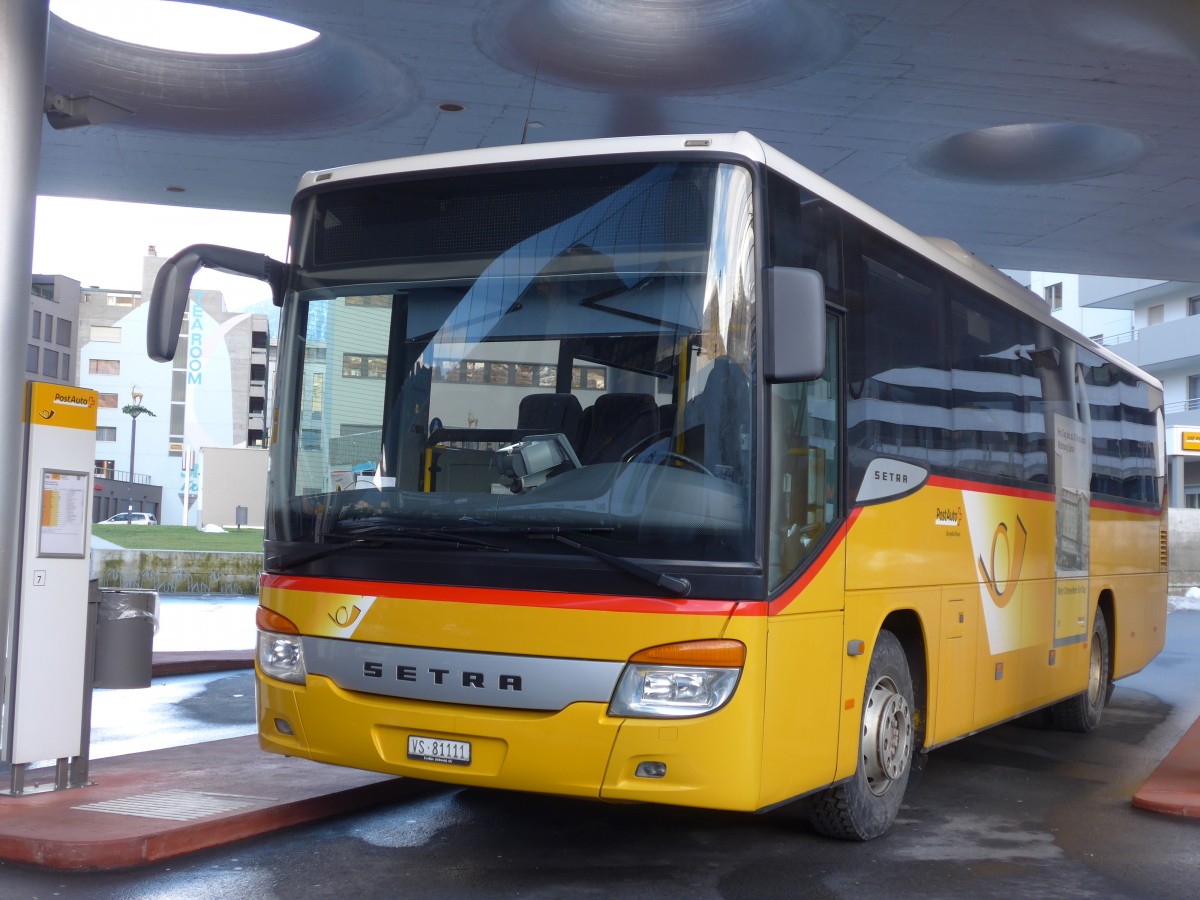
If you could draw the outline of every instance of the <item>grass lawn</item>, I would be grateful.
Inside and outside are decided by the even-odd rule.
[[[263,529],[246,528],[214,534],[202,532],[191,526],[154,526],[112,524],[92,526],[92,535],[127,549],[224,551],[229,552],[263,552]]]

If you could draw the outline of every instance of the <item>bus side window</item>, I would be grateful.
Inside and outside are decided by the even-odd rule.
[[[830,316],[827,343],[826,368],[823,376],[813,382],[772,385],[770,397],[771,410],[770,455],[770,590],[778,587],[804,562],[839,514],[840,483],[839,446],[839,425],[838,321]]]

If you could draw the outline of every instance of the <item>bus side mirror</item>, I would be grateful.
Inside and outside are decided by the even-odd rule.
[[[271,288],[273,303],[281,306],[286,270],[285,265],[265,255],[216,245],[198,244],[184,248],[166,261],[157,273],[151,294],[147,322],[147,352],[152,359],[163,362],[173,359],[194,273],[202,266],[231,274],[240,275],[268,282]]]
[[[767,269],[764,333],[764,377],[767,383],[791,383],[813,381],[824,373],[826,358],[826,325],[825,294],[822,276],[814,270],[776,266]]]

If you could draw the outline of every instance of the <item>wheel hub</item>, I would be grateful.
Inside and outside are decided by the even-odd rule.
[[[910,705],[890,678],[883,678],[874,685],[867,698],[864,715],[861,753],[864,773],[871,791],[880,796],[906,772],[911,757],[913,738],[913,722]]]

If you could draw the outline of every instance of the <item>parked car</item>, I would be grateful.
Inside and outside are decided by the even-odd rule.
[[[123,512],[115,515],[97,524],[121,524],[144,525],[157,525],[158,523],[156,516],[152,514],[144,512]]]

